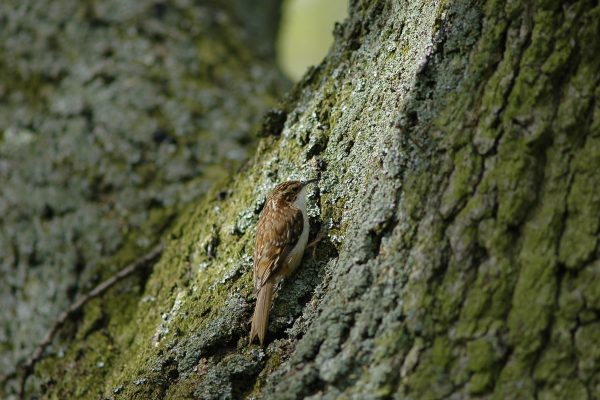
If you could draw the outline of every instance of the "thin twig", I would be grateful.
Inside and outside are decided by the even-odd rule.
[[[98,285],[89,292],[81,297],[68,308],[59,315],[43,339],[38,345],[24,364],[20,366],[19,391],[19,398],[23,400],[25,397],[25,387],[26,381],[33,370],[37,362],[41,359],[46,348],[52,341],[55,335],[67,320],[68,320],[84,306],[89,301],[99,296],[116,284],[133,273],[142,266],[156,259],[163,252],[163,244],[158,244],[147,253],[130,264],[109,278]]]

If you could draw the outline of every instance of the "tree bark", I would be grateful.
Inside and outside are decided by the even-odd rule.
[[[277,115],[286,115],[281,134],[262,139],[252,160],[232,178],[183,211],[163,237],[168,241],[164,252],[125,316],[120,315],[118,291],[100,305],[87,308],[62,356],[51,354],[36,369],[48,397],[147,399],[262,398],[266,399],[337,398],[498,398],[597,398],[600,386],[598,338],[600,334],[600,265],[598,244],[600,205],[600,103],[600,6],[597,1],[352,1],[348,20],[335,28],[336,41],[325,60],[292,89]],[[255,222],[268,191],[279,181],[318,175],[322,178],[308,198],[314,236],[319,224],[327,233],[312,255],[307,253],[296,275],[281,285],[272,310],[265,349],[246,343],[253,306],[251,260]]]
[[[276,105],[287,83],[274,66],[273,54],[280,0],[263,0],[252,3],[258,11],[250,20],[245,19],[247,6],[239,1],[190,2],[185,0],[99,1],[66,1],[8,0],[0,2],[0,303],[0,398],[11,398],[16,391],[15,366],[26,361],[62,312],[100,283],[147,252],[161,238],[170,222],[189,203],[201,197],[214,182],[222,179],[245,160],[255,146],[254,132],[266,110]],[[64,340],[55,342],[48,354],[54,356],[87,348],[75,344],[89,340],[93,349],[108,355],[107,346],[113,346],[112,337],[103,327],[129,322],[143,293],[147,273],[134,276],[108,295],[87,305],[84,317],[62,328]],[[59,371],[51,368],[44,378],[70,387],[67,398],[80,398],[79,392],[94,398],[103,390],[99,384],[87,392],[81,388],[92,382],[102,382],[105,369],[95,366],[84,378],[58,382]],[[72,335],[90,328],[94,331],[78,339]],[[30,387],[36,387],[41,380],[29,379]]]

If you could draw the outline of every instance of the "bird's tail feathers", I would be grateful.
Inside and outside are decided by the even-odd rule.
[[[252,319],[252,324],[250,334],[250,344],[253,340],[257,335],[258,336],[261,346],[263,346],[268,324],[268,320],[273,296],[274,283],[272,279],[268,279],[258,291],[256,305]]]

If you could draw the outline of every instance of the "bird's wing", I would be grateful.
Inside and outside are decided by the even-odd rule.
[[[254,285],[255,291],[258,291],[273,274],[278,270],[298,241],[301,235],[304,223],[302,212],[298,209],[294,207],[277,208],[266,205],[259,219],[256,236],[256,246],[254,254]]]

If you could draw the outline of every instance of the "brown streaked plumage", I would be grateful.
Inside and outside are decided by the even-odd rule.
[[[296,269],[302,258],[308,238],[309,226],[306,211],[305,188],[307,184],[316,180],[304,181],[290,181],[277,185],[268,197],[259,218],[255,239],[254,264],[254,288],[257,298],[250,335],[250,344],[257,335],[262,347],[264,343],[268,322],[268,318],[275,285],[279,278],[288,276]]]

